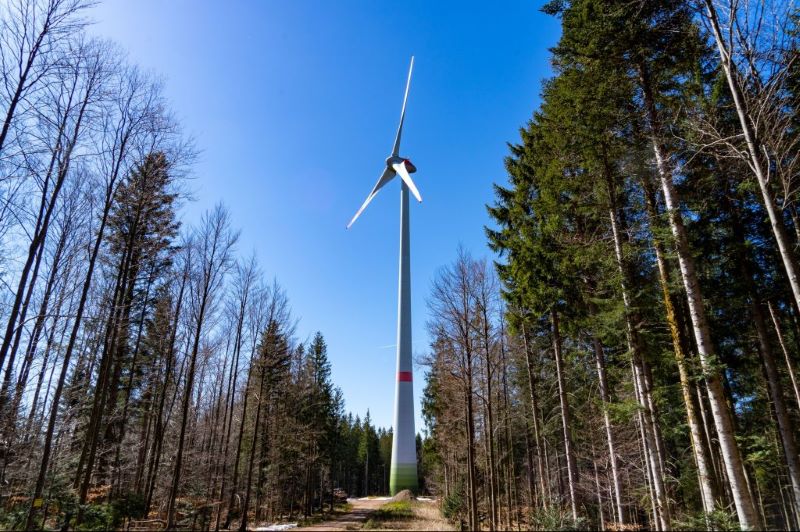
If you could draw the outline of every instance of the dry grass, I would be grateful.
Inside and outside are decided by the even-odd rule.
[[[388,519],[381,519],[379,511],[377,516],[367,521],[364,526],[363,530],[414,530],[437,531],[451,531],[455,528],[442,516],[437,503],[431,502],[423,502],[415,501],[410,504],[410,514],[405,512],[392,512],[392,517]]]
[[[413,504],[414,513],[414,517],[409,523],[409,530],[450,531],[455,530],[451,523],[446,520],[442,515],[437,503],[427,502],[417,502]]]

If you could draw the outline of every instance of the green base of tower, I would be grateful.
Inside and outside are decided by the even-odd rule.
[[[396,464],[391,467],[390,474],[390,494],[393,496],[399,492],[407,489],[415,493],[418,491],[418,481],[417,464]]]

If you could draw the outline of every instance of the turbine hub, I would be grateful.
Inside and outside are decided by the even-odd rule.
[[[400,163],[404,164],[409,174],[417,172],[416,166],[409,159],[398,156],[391,156],[386,159],[386,163],[387,167],[391,168],[393,164],[397,164]]]

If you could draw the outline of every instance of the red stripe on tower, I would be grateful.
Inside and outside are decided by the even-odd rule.
[[[401,382],[412,382],[412,372],[406,371],[399,371],[398,374],[398,381]]]

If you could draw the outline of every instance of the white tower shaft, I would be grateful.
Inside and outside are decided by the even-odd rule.
[[[397,339],[397,374],[390,481],[390,491],[392,495],[405,489],[416,491],[418,486],[414,410],[413,385],[410,284],[409,190],[403,181],[401,187],[401,206],[398,320]]]

